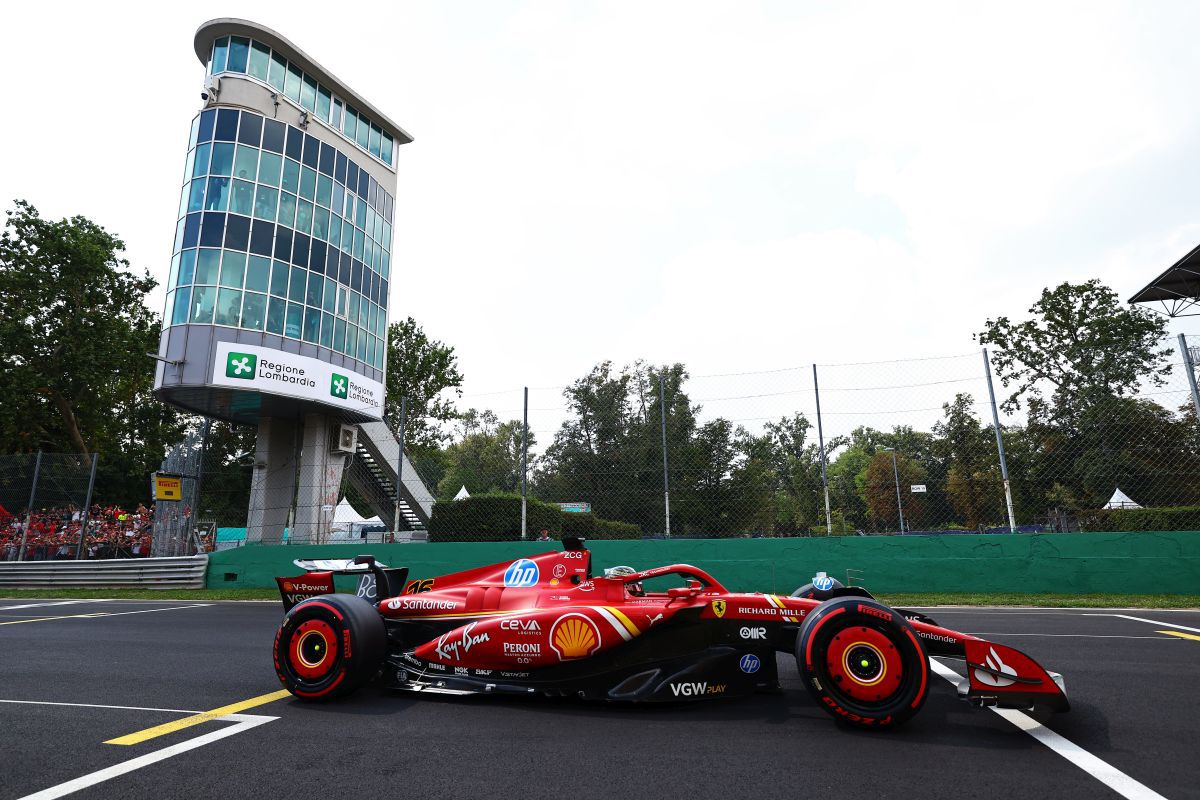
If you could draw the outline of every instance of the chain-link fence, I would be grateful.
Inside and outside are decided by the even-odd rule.
[[[32,454],[0,455],[0,560],[41,560],[107,556],[122,548],[126,550],[137,545],[117,537],[106,521],[112,510],[92,506],[91,501],[98,456],[73,454],[36,452]]]

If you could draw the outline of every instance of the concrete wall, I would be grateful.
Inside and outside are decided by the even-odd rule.
[[[625,564],[641,569],[672,563],[688,563],[705,568],[730,589],[789,593],[821,569],[844,581],[847,569],[862,570],[861,583],[876,592],[958,592],[1149,593],[1200,594],[1200,532],[1167,532],[1159,533],[1113,533],[851,537],[781,539],[589,541],[595,573],[607,566]],[[273,577],[298,574],[293,558],[344,558],[368,552],[390,566],[409,566],[413,577],[427,577],[553,549],[544,544],[511,542],[377,545],[249,546],[211,554],[207,583],[209,588],[274,587]]]

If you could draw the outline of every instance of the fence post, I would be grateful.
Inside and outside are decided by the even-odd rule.
[[[194,501],[192,505],[192,513],[187,522],[187,532],[180,532],[186,541],[187,536],[196,530],[196,523],[200,515],[200,509],[202,498],[202,486],[207,448],[207,442],[211,428],[211,418],[205,417],[201,433],[201,443],[194,485]],[[178,556],[180,548],[178,537],[172,537],[169,556]],[[214,527],[213,542],[215,547],[217,533]]]
[[[670,516],[669,483],[665,399],[665,370],[659,374],[660,390],[661,428],[662,442],[665,521],[665,537],[669,538],[671,534],[670,529]]]
[[[33,511],[36,494],[36,489],[40,471],[40,466],[42,459],[42,452],[39,448],[36,455],[35,469],[31,486],[29,502],[27,508],[27,513],[26,524],[23,529],[20,549],[18,553],[18,561],[24,561],[27,543],[27,537],[32,521]]]
[[[407,404],[407,396],[402,396],[397,436],[398,442],[398,460],[396,468],[396,476],[392,542],[396,541],[400,532],[401,498],[403,476],[404,454],[404,444]]]
[[[831,508],[829,486],[827,474],[827,457],[823,441],[823,431],[817,370],[817,365],[813,363],[813,374],[814,392],[816,400],[816,412],[818,428],[819,448],[821,463],[821,471],[824,494],[824,499],[828,536],[832,536],[832,529]]]
[[[82,559],[85,546],[85,540],[91,502],[94,486],[98,457],[98,452],[92,455],[92,462],[88,488],[81,516],[81,524],[79,544],[76,557],[77,560]]]
[[[524,387],[523,410],[523,424],[521,436],[521,540],[527,539],[527,455],[528,433],[528,387]]]
[[[1004,489],[1010,533],[1015,533],[1015,518],[1010,483],[996,401],[990,367],[990,362],[986,346],[982,352],[993,420]]]

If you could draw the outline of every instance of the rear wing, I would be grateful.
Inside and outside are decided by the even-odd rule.
[[[334,575],[359,575],[355,595],[373,603],[377,602],[381,591],[383,597],[393,597],[402,593],[407,581],[408,567],[390,568],[375,561],[374,555],[362,555],[351,559],[298,559],[293,562],[297,567],[305,570],[305,574],[293,577],[277,577],[276,580],[286,612],[299,603],[312,597],[335,592]]]

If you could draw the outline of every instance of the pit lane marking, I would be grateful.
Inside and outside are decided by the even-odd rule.
[[[1089,638],[1112,639],[1135,639],[1166,640],[1166,637],[1158,636],[1114,635],[1082,634],[1058,634],[1019,632],[976,632],[971,635],[983,637],[990,636],[1026,636],[1060,638]],[[1157,633],[1171,633],[1167,631],[1157,631]]]
[[[0,611],[8,611],[22,609],[69,605],[78,604],[86,602],[105,602],[103,601],[68,600],[66,601],[32,603],[0,607]]]
[[[264,705],[291,696],[287,690],[280,690],[242,701],[149,728],[123,736],[105,741],[104,744],[119,745],[133,745],[197,725],[222,718],[252,708]]]
[[[33,618],[4,622],[0,622],[0,626],[67,619],[85,619],[148,613],[206,607],[213,604],[194,604],[190,605],[121,612],[96,612],[81,614]]]
[[[231,713],[214,719],[223,722],[231,722],[235,724],[146,754],[68,781],[24,797],[18,800],[53,800],[112,779],[214,742],[243,732],[278,719],[272,716],[244,715]]]
[[[1170,636],[1193,640],[1200,641],[1200,635],[1185,633],[1176,631],[1165,630],[1161,631],[1158,631],[1158,633],[1166,634]]]
[[[1026,733],[1057,754],[1089,774],[1128,800],[1167,800],[1163,796],[1057,733],[1049,729],[1019,710],[1005,709],[989,706],[990,710]],[[956,686],[964,680],[963,676],[931,657],[930,664],[935,672]]]
[[[9,704],[17,704],[38,705],[85,708],[162,712],[166,713],[197,714],[202,712],[194,710],[126,706],[60,702],[23,700],[0,699],[0,703]]]

